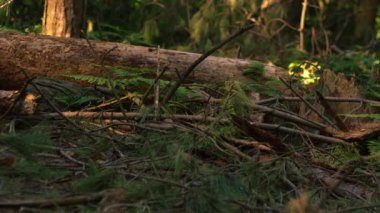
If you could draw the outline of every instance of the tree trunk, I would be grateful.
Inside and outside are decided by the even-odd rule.
[[[81,31],[85,32],[86,20],[85,21],[86,0],[45,0],[44,13],[42,27],[42,34],[60,37],[82,37],[83,33]]]
[[[360,2],[359,0],[358,10],[356,11],[355,22],[355,38],[356,44],[366,45],[367,44],[373,39],[375,39],[375,34],[376,30],[375,29],[377,8],[378,2],[378,0],[361,0]]]
[[[105,66],[120,67],[127,69],[128,71],[128,67],[143,67],[152,69],[152,76],[155,76],[157,64],[157,56],[159,55],[160,67],[166,70],[164,78],[168,79],[177,80],[179,75],[192,63],[200,56],[200,54],[169,50],[160,49],[158,55],[156,48],[136,46],[118,43],[90,41],[91,45],[84,39],[62,38],[43,36],[32,36],[8,33],[0,33],[0,89],[19,89],[25,82],[25,76],[21,73],[19,68],[23,68],[32,76],[42,76],[63,79],[62,75],[71,73],[103,76],[111,72]],[[210,56],[194,70],[194,73],[186,80],[190,81],[214,83],[222,83],[228,80],[248,80],[241,72],[253,63],[252,61],[237,59],[222,58]],[[261,69],[265,76],[275,77],[288,75],[283,69],[272,65],[268,65],[261,62],[256,62],[255,67]]]

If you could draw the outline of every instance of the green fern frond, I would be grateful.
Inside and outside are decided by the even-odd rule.
[[[89,83],[103,86],[107,84],[109,80],[107,78],[90,75],[76,74],[66,74],[65,77],[67,77],[71,78],[75,80],[84,81]]]
[[[65,107],[72,108],[76,108],[81,107],[85,105],[87,105],[91,103],[98,103],[102,101],[102,99],[98,97],[90,95],[89,96],[83,95],[78,95],[74,94],[76,95],[60,96],[58,96],[54,98],[59,104]]]

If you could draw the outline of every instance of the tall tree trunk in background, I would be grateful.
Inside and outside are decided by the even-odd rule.
[[[86,21],[85,18],[86,4],[86,0],[45,0],[44,12],[42,28],[42,34],[46,35],[50,35],[60,37],[83,37],[81,31],[85,32]]]
[[[355,35],[354,33],[355,40],[358,44],[362,44],[363,45],[367,44],[372,40],[370,39],[374,39],[375,33],[375,24],[378,2],[380,1],[376,0],[360,0],[357,9],[355,19]]]

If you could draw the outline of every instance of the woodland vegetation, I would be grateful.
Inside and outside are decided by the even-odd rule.
[[[198,0],[0,0],[0,212],[290,212],[294,213],[325,212],[380,212],[380,13],[378,0]]]

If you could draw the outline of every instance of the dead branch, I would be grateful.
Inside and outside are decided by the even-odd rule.
[[[62,197],[50,199],[42,199],[20,200],[16,200],[0,201],[0,207],[20,207],[24,206],[45,207],[58,206],[71,205],[78,204],[88,202],[92,202],[101,200],[106,193],[106,191],[102,191],[102,192],[84,195],[78,195],[67,197]]]

